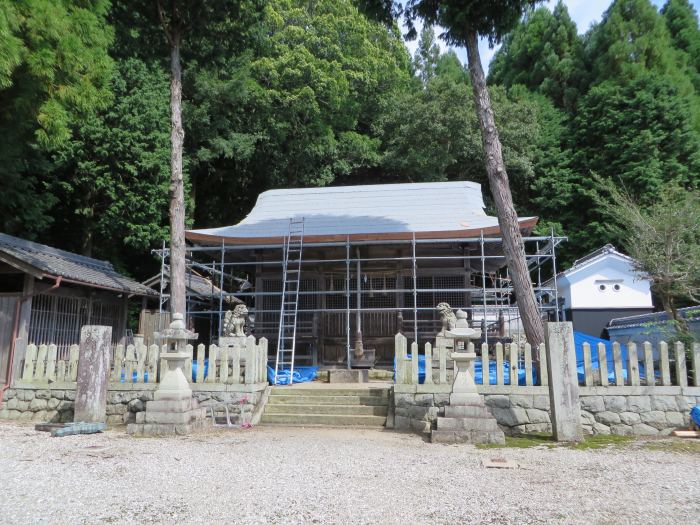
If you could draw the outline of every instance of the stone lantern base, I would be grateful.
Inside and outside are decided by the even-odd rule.
[[[136,413],[136,422],[127,426],[127,433],[138,436],[160,436],[189,434],[206,426],[206,409],[198,407],[198,403],[192,396],[191,390],[182,370],[182,365],[189,354],[185,353],[172,352],[162,354],[162,358],[167,361],[170,366],[154,395],[154,400],[146,403],[146,412]]]
[[[431,432],[431,443],[442,443],[505,444],[505,437],[503,431],[499,429],[496,419],[491,415],[484,403],[483,396],[477,393],[477,389],[470,371],[470,367],[477,355],[472,352],[453,352],[450,356],[454,361],[457,368],[449,405],[445,407],[445,417],[437,417],[437,428]]]

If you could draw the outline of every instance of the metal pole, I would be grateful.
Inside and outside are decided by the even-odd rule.
[[[417,307],[417,277],[416,254],[416,245],[415,232],[412,235],[412,263],[413,285],[413,299],[414,333],[414,341],[418,344],[418,330]]]
[[[350,369],[351,367],[350,334],[350,287],[349,289],[350,281],[350,245],[349,236],[347,236],[346,243],[346,281],[345,285],[346,295],[346,342],[347,364],[347,368]]]
[[[224,242],[222,239],[221,248],[221,265],[220,278],[219,301],[219,314],[218,316],[219,320],[218,333],[219,339],[222,335],[222,322],[223,300],[224,272],[224,261],[225,255],[224,246]]]
[[[362,300],[361,301],[362,286],[361,259],[360,248],[356,246],[357,264],[356,269],[357,273],[356,306],[357,313],[356,314],[356,337],[355,341],[356,355],[360,355],[358,353],[362,347],[363,343],[362,336],[362,329],[361,310]]]
[[[488,344],[488,331],[487,316],[486,293],[486,284],[485,279],[486,275],[485,268],[485,258],[484,243],[483,230],[481,230],[480,235],[481,262],[482,284],[482,296],[483,310],[484,342]]]
[[[554,241],[554,237],[553,228],[551,228],[551,240],[552,260],[553,274],[553,278],[555,305],[555,321],[559,323],[559,306],[558,297],[557,278],[556,257]]]

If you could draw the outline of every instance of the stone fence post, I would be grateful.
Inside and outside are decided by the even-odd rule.
[[[566,322],[556,323],[550,322],[545,324],[545,340],[548,365],[549,392],[553,433],[556,441],[575,442],[582,440],[582,431],[580,417],[579,388],[576,363],[576,358],[572,322]]]

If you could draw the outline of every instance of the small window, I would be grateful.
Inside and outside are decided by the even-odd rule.
[[[604,292],[606,289],[607,288],[605,284],[600,284],[598,287],[599,291]]]
[[[613,290],[617,292],[619,292],[621,289],[621,285],[619,284],[614,284],[613,286]]]

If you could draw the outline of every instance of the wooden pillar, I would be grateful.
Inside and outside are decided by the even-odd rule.
[[[15,380],[21,377],[21,365],[22,361],[25,357],[27,347],[30,343],[29,339],[29,333],[31,314],[32,298],[28,297],[21,305],[19,311],[19,318],[18,331],[16,336],[14,360],[13,365],[12,376]],[[35,278],[31,275],[25,274],[24,278],[23,293],[25,297],[33,293],[35,284]]]

